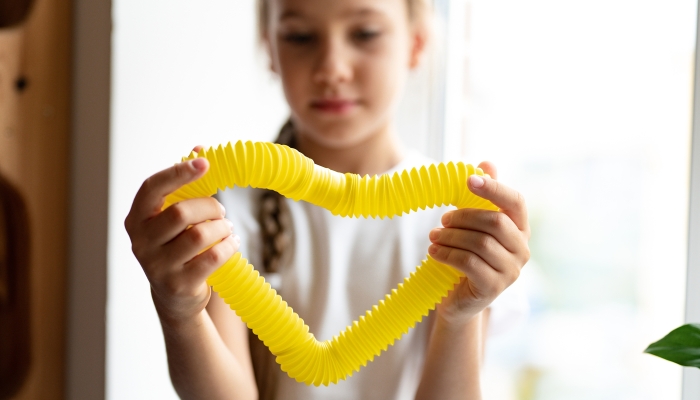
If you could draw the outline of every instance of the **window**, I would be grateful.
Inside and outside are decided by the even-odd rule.
[[[528,201],[532,231],[532,258],[521,278],[529,294],[532,310],[529,320],[520,328],[492,339],[487,348],[485,397],[503,399],[637,399],[680,398],[682,368],[642,353],[646,346],[683,322],[686,268],[689,164],[696,4],[692,1],[640,2],[625,0],[575,2],[495,0],[450,1],[449,58],[447,96],[459,104],[447,107],[445,157],[493,161],[500,167],[499,178],[520,190]]]

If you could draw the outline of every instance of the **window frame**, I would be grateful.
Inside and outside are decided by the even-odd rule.
[[[700,52],[698,52],[698,43],[700,43],[700,24],[696,24],[696,35],[694,77],[693,124],[691,142],[691,149],[688,226],[688,249],[685,316],[685,323],[700,323],[700,290],[696,289],[700,287],[700,67]],[[700,370],[696,368],[684,368],[683,375],[682,399],[687,400],[700,398]],[[700,7],[698,7],[698,17],[696,21],[700,21]]]

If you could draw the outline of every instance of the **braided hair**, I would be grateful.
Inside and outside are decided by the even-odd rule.
[[[289,249],[293,246],[293,235],[291,213],[283,196],[273,190],[262,190],[261,192],[257,217],[260,228],[262,248],[262,271],[267,272],[279,272],[281,267],[287,262],[290,255]],[[249,340],[251,357],[260,400],[272,399],[276,396],[278,368],[274,356],[256,335],[249,331]],[[297,147],[297,138],[294,126],[290,118],[281,128],[275,143],[286,145],[293,148]]]

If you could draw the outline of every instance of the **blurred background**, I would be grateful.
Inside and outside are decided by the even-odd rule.
[[[696,3],[692,1],[553,1],[472,0],[465,5],[466,37],[462,44],[463,102],[459,127],[449,132],[467,160],[493,159],[500,168],[501,178],[521,190],[528,202],[533,234],[531,244],[533,256],[522,279],[527,283],[532,312],[526,324],[492,340],[487,347],[487,399],[674,399],[680,397],[681,369],[640,353],[652,341],[683,322],[687,245],[688,193]]]
[[[496,162],[503,180],[522,191],[528,201],[533,232],[531,261],[523,274],[533,312],[526,324],[492,339],[487,350],[486,399],[644,399],[680,398],[680,368],[641,353],[645,346],[683,322],[689,166],[696,5],[694,1],[642,2],[627,0],[572,2],[548,1],[474,0],[436,2],[436,54],[421,74],[415,76],[398,116],[405,142],[436,158]],[[147,282],[129,251],[129,241],[120,224],[141,181],[197,143],[214,144],[240,139],[271,140],[288,114],[276,80],[266,70],[267,61],[256,46],[253,2],[172,2],[116,0],[114,6],[113,134],[111,151],[109,308],[108,319],[108,394],[113,398],[171,395],[158,321],[151,306]],[[444,81],[429,78],[442,73]]]
[[[527,200],[532,228],[532,258],[520,276],[532,309],[528,319],[505,333],[494,332],[487,343],[483,398],[508,400],[595,399],[681,399],[682,367],[642,353],[645,347],[685,321],[686,314],[691,146],[697,3],[691,0],[591,0],[587,1],[435,0],[435,34],[431,57],[411,78],[397,116],[400,134],[405,144],[439,160],[494,161],[499,169],[499,179],[522,192]],[[32,312],[67,316],[39,329],[33,321],[34,332],[58,332],[57,352],[62,355],[46,371],[65,365],[55,378],[57,393],[32,389],[41,380],[34,366],[16,398],[88,398],[130,399],[177,398],[168,377],[163,338],[144,274],[133,256],[123,224],[135,192],[146,177],[178,160],[196,144],[213,145],[241,139],[272,140],[288,113],[277,79],[268,72],[267,60],[257,44],[253,1],[114,0],[110,3],[75,0],[64,59],[72,66],[62,77],[73,84],[64,93],[72,107],[66,110],[64,156],[66,221],[51,226],[65,235],[65,278],[33,285],[35,293],[57,285],[56,296],[65,305]],[[47,104],[43,97],[30,102],[17,93],[17,75],[0,56],[0,81],[18,100],[0,96],[0,110],[16,103],[45,116]],[[0,53],[28,46],[41,23],[29,21],[0,29]],[[20,158],[0,157],[0,169],[21,185]],[[686,372],[685,400],[691,399],[689,385],[700,388],[700,374]],[[24,151],[33,143],[5,140],[0,146]],[[45,11],[54,0],[37,0],[33,12]],[[17,72],[35,59],[23,57]],[[32,276],[35,283],[43,273],[39,266]],[[33,308],[49,299],[34,297]],[[27,93],[36,90],[29,75]]]

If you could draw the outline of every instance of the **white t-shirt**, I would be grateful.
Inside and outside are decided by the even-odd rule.
[[[328,211],[308,203],[286,199],[292,217],[294,233],[294,244],[288,265],[280,266],[280,272],[263,274],[270,283],[305,322],[317,339],[322,341],[335,336],[368,310],[407,277],[426,256],[429,243],[428,234],[432,228],[440,226],[440,219],[448,207],[429,209],[390,219],[359,219],[334,216]],[[277,399],[413,399],[419,383],[428,337],[428,323],[419,323],[385,352],[351,377],[334,385],[316,387],[298,383],[279,369]],[[260,191],[249,188],[237,188],[216,195],[227,210],[227,217],[233,222],[236,233],[241,239],[240,251],[255,266],[261,266],[262,250],[259,225],[256,217]],[[514,285],[492,304],[491,332],[526,314],[527,304]],[[393,172],[434,162],[418,153],[409,151],[404,160],[388,172]]]

